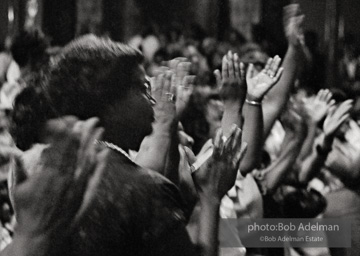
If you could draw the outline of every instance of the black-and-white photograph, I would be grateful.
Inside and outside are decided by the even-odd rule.
[[[0,0],[0,256],[287,256],[360,256],[360,0]]]

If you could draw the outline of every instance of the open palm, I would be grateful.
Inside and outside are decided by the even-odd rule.
[[[254,67],[251,63],[246,74],[247,88],[247,93],[250,99],[260,101],[273,86],[277,83],[280,78],[284,68],[279,68],[281,60],[281,58],[277,56],[273,57],[275,58],[270,58],[267,63],[264,69],[259,73],[255,75]]]
[[[322,88],[318,93],[315,98],[304,100],[304,108],[309,119],[310,118],[313,122],[318,123],[323,120],[323,119],[326,115],[331,107],[335,105],[335,100],[332,100],[332,93],[327,89],[323,90]]]
[[[347,100],[342,103],[336,108],[337,107],[332,107],[329,111],[329,112],[324,122],[323,129],[324,132],[326,136],[332,136],[343,123],[348,119],[350,115],[349,113],[352,107],[353,107],[352,102],[352,100]]]

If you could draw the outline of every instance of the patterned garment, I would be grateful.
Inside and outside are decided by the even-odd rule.
[[[109,256],[116,255],[130,256],[145,255],[190,255],[196,255],[195,249],[186,231],[186,220],[183,212],[184,206],[180,193],[176,186],[160,174],[140,167],[124,156],[111,150],[107,165],[93,201],[86,206],[86,212],[83,219],[64,247],[68,256],[75,255],[90,256],[105,255]],[[12,190],[16,182],[16,167],[13,175]],[[37,158],[33,158],[33,163],[35,167]],[[29,170],[33,168],[27,166]]]

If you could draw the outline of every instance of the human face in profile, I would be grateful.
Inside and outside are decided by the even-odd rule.
[[[145,136],[152,134],[152,123],[154,120],[154,112],[152,106],[155,102],[151,95],[151,89],[149,84],[143,67],[140,64],[134,71],[134,78],[127,95],[122,99],[117,101],[109,106],[104,112],[104,116],[105,138],[109,141],[125,149],[138,150],[141,143]]]

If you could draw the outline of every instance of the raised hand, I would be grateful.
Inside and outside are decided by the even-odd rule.
[[[159,128],[163,128],[167,129],[174,124],[176,117],[176,108],[175,104],[176,92],[176,84],[175,77],[173,72],[168,70],[169,71],[161,72],[154,78],[152,78],[153,96],[157,102],[154,107],[155,117],[155,124],[162,126]]]
[[[183,113],[189,102],[190,96],[192,95],[193,91],[194,84],[196,77],[194,76],[190,76],[186,75],[180,80],[176,80],[178,81],[177,86],[176,108],[176,113],[179,120]],[[182,64],[184,64],[185,63],[181,63],[177,66],[181,68]]]
[[[49,121],[46,126],[46,136],[51,141],[51,145],[44,150],[38,167],[42,170],[35,174],[15,187],[14,198],[17,208],[17,220],[18,224],[15,234],[16,239],[20,237],[31,241],[44,238],[50,239],[51,243],[57,244],[67,237],[74,227],[81,219],[86,208],[90,205],[106,165],[109,152],[107,148],[98,153],[95,143],[96,140],[101,140],[103,132],[103,128],[97,128],[98,120],[96,117],[83,122],[78,121],[73,117],[65,117],[63,118]],[[46,244],[50,247],[47,249],[52,249],[52,245]]]
[[[169,61],[167,65],[170,69],[175,75],[176,95],[176,108],[177,118],[180,119],[189,101],[191,95],[193,91],[193,87],[195,80],[196,76],[190,76],[188,75],[190,71],[191,66],[191,62],[188,62],[186,58],[179,57]]]
[[[242,147],[241,144],[241,129],[234,125],[232,128],[229,138],[225,141],[221,129],[217,131],[214,141],[214,149],[212,157],[196,171],[193,174],[194,181],[200,197],[208,197],[220,200],[234,184],[235,182],[239,167],[240,162],[246,151],[246,146]]]
[[[331,107],[335,105],[335,100],[332,100],[332,93],[327,89],[321,89],[316,96],[316,97],[310,99],[306,99],[303,101],[304,105],[304,109],[308,118],[314,123],[318,124],[319,122],[323,120],[326,115]]]
[[[350,119],[349,124],[349,129],[346,131],[345,136],[346,140],[355,147],[356,147],[359,152],[360,150],[360,128],[358,124],[352,119]]]
[[[246,94],[246,90],[245,71],[243,63],[240,63],[238,55],[236,53],[234,54],[229,50],[228,54],[223,57],[222,64],[222,72],[215,70],[214,75],[215,73],[218,88],[220,93],[221,98],[225,101],[236,102],[242,104],[244,102]]]
[[[304,45],[303,27],[303,22],[305,17],[306,16],[302,14],[299,4],[291,4],[289,5],[284,7],[283,21],[285,34],[288,40],[289,44],[296,46]]]
[[[328,114],[324,122],[323,129],[325,136],[333,136],[337,130],[349,117],[349,113],[353,106],[353,100],[347,100],[342,103],[337,107],[334,106],[330,109]]]
[[[281,121],[287,133],[290,134],[290,133],[296,136],[305,135],[306,133],[306,128],[305,115],[304,111],[302,107],[299,103],[292,99],[289,102],[288,108],[287,110],[281,118]]]
[[[279,80],[283,72],[283,68],[278,68],[280,67],[281,59],[278,55],[273,58],[269,58],[265,67],[261,72],[254,76],[254,65],[250,64],[246,75],[247,89],[247,99],[253,101],[260,102],[266,94]]]

